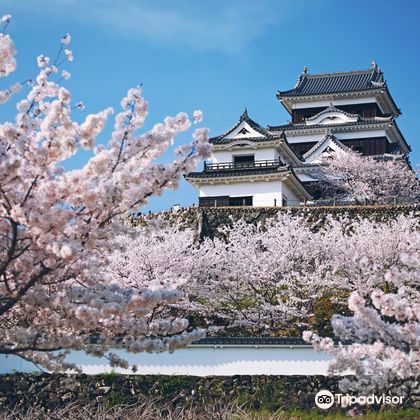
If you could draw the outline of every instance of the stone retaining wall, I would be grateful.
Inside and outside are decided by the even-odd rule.
[[[243,219],[249,223],[258,223],[274,217],[279,213],[289,213],[293,215],[304,217],[309,223],[323,221],[328,216],[340,218],[346,216],[350,218],[360,217],[378,221],[386,219],[391,219],[403,214],[407,215],[412,213],[420,217],[420,205],[398,205],[396,206],[356,206],[334,207],[266,207],[262,208],[252,207],[227,207],[205,208],[192,207],[179,210],[175,212],[167,212],[153,213],[145,215],[138,215],[130,218],[130,222],[137,226],[143,226],[153,220],[162,220],[172,223],[177,223],[183,226],[192,228],[197,230],[201,237],[212,237],[217,234],[217,229],[223,226],[230,226],[233,222]]]
[[[0,376],[0,410],[19,406],[23,408],[36,405],[49,409],[54,409],[77,400],[80,404],[95,402],[109,406],[120,404],[133,404],[145,397],[151,397],[163,402],[171,401],[176,405],[186,405],[194,402],[200,404],[219,402],[220,404],[231,403],[245,404],[248,409],[274,411],[280,409],[309,409],[314,407],[314,396],[320,389],[326,389],[334,393],[338,391],[338,378],[319,376],[251,376],[209,377],[203,378],[188,376],[130,376],[113,374],[90,376],[86,375],[42,374],[30,374],[16,373],[16,374]],[[420,408],[420,392],[416,383],[417,390],[411,390],[411,396],[405,399],[403,406]]]

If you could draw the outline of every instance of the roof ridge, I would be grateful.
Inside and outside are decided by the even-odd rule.
[[[306,121],[312,121],[314,120],[321,115],[326,113],[333,112],[337,112],[345,115],[349,117],[359,117],[359,114],[353,114],[336,107],[331,102],[329,106],[316,114],[310,117],[306,118],[303,119]]]
[[[304,78],[325,77],[338,76],[342,76],[356,74],[370,74],[374,72],[380,73],[376,70],[371,68],[367,69],[365,69],[346,71],[335,72],[321,73],[307,73]]]
[[[331,139],[331,141],[335,143],[340,149],[345,150],[349,149],[348,147],[344,145],[341,141],[337,139],[331,131],[332,130],[328,129],[327,132],[324,137],[317,142],[311,149],[301,156],[306,162],[306,159],[312,155],[324,145],[327,141]]]
[[[396,123],[395,118],[387,117],[381,117],[368,118],[360,117],[360,120],[356,122],[348,122],[336,124],[317,124],[309,126],[303,123],[291,124],[272,126],[268,125],[267,130],[270,134],[274,131],[288,131],[302,129],[316,129],[325,127],[326,128],[331,128],[333,129],[337,127],[342,128],[346,126],[371,125],[375,125],[384,124],[388,122]],[[382,119],[376,119],[380,118]]]
[[[248,112],[246,106],[244,111],[241,115],[239,119],[239,121],[226,131],[223,133],[213,137],[209,139],[212,140],[217,140],[222,139],[228,136],[228,134],[232,132],[238,128],[242,122],[244,122],[248,123],[251,127],[253,129],[257,132],[263,136],[267,136],[267,134],[269,134],[265,128],[254,120],[249,117]]]

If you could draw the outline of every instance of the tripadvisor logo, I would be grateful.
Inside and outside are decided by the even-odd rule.
[[[365,395],[360,396],[337,394],[333,394],[327,390],[320,390],[315,396],[315,403],[319,408],[324,409],[328,409],[333,406],[335,400],[337,400],[337,404],[342,405],[340,406],[345,407],[357,404],[359,405],[386,404],[402,404],[404,397],[402,396],[392,396],[383,394],[379,395],[372,394],[367,396]]]
[[[334,396],[330,391],[326,390],[320,390],[315,396],[315,403],[319,408],[324,409],[329,409],[334,403]]]

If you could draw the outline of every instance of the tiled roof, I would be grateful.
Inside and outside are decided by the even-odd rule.
[[[225,144],[234,141],[242,140],[247,141],[247,140],[255,142],[262,141],[266,141],[269,139],[270,135],[265,129],[249,117],[246,108],[239,120],[237,124],[236,124],[226,132],[218,136],[209,139],[210,144]],[[247,122],[256,132],[260,133],[263,137],[256,137],[250,138],[252,137],[236,138],[225,138],[228,134],[235,130],[243,121]]]
[[[304,130],[306,129],[310,130],[320,128],[330,128],[332,129],[337,128],[339,129],[347,127],[352,127],[376,125],[381,125],[395,121],[392,117],[382,117],[377,118],[361,118],[360,121],[354,122],[349,122],[342,124],[322,124],[306,125],[305,123],[295,124],[288,124],[276,126],[268,126],[267,129],[271,132],[276,132]]]
[[[318,150],[324,146],[329,140],[332,140],[340,149],[344,150],[348,150],[349,148],[336,139],[334,135],[329,132],[328,132],[325,137],[315,144],[309,151],[304,154],[303,154],[302,158],[306,160],[306,159],[312,155]]]
[[[250,345],[254,346],[259,345],[311,345],[305,342],[302,338],[298,337],[207,337],[192,344],[195,345]]]
[[[184,176],[187,181],[194,183],[194,180],[207,179],[222,179],[221,182],[225,182],[225,180],[243,176],[266,175],[280,174],[285,176],[292,184],[304,200],[305,199],[312,199],[311,195],[306,190],[294,171],[293,166],[289,164],[290,165],[273,168],[255,169],[220,171],[212,171],[208,172],[204,171],[200,172],[192,172],[185,175]]]
[[[316,95],[337,93],[354,92],[374,90],[382,88],[386,85],[383,74],[376,65],[367,70],[363,70],[347,72],[328,73],[316,74],[308,74],[305,70],[300,76],[297,85],[293,89],[285,91],[277,91],[277,97],[279,98]]]
[[[262,168],[248,169],[224,170],[217,171],[213,171],[205,172],[207,171],[195,172],[191,172],[184,177],[193,179],[194,178],[221,178],[226,177],[245,176],[250,175],[271,174],[279,172],[286,172],[289,168],[286,166],[281,167]]]
[[[283,131],[280,136],[279,143],[278,145],[283,153],[287,154],[293,164],[299,164],[301,163],[301,159],[300,157],[295,151],[288,141],[284,131]]]
[[[305,121],[312,121],[316,119],[320,116],[331,112],[336,112],[344,115],[351,118],[351,117],[355,118],[354,117],[360,118],[358,114],[352,114],[335,107],[331,103],[330,106],[326,108],[317,114],[313,115],[312,117],[306,118],[305,117]]]
[[[268,141],[275,140],[275,136],[268,134],[263,137],[255,137],[233,138],[224,138],[221,136],[210,138],[209,141],[210,143],[215,145],[222,144],[227,144],[238,141],[243,141],[260,142],[264,142]]]

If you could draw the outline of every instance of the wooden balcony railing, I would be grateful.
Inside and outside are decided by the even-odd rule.
[[[240,162],[236,163],[234,162],[214,163],[210,163],[204,162],[204,172],[218,171],[241,170],[257,169],[266,168],[274,168],[282,166],[285,166],[280,158],[273,160],[259,160],[251,162]]]

